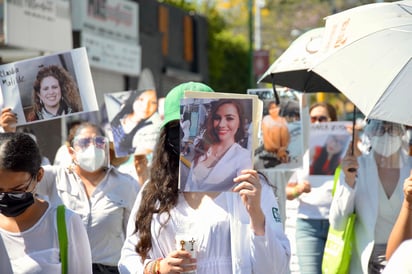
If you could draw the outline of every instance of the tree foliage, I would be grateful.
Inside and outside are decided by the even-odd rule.
[[[234,34],[231,27],[228,22],[218,10],[215,5],[205,1],[199,6],[196,7],[192,2],[177,0],[165,0],[164,2],[181,8],[190,11],[196,10],[207,18],[208,22],[208,51],[209,73],[209,84],[216,90],[220,92],[228,92],[245,93],[249,83],[249,47],[248,42],[243,34]]]

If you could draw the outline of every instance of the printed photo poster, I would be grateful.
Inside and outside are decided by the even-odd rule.
[[[114,149],[116,157],[124,157],[132,154],[137,155],[146,155],[152,153],[160,132],[161,119],[158,110],[158,101],[156,91],[151,88],[146,90],[120,91],[121,92],[105,93],[104,98],[110,125],[109,134],[109,138],[114,144]]]
[[[305,150],[304,149],[302,129],[303,128],[301,116],[303,118],[302,107],[302,94],[289,90],[279,92],[279,104],[275,98],[269,98],[263,99],[263,108],[261,124],[259,131],[259,137],[260,143],[258,148],[255,152],[254,161],[255,168],[259,170],[294,170],[303,166],[303,162]]]
[[[186,192],[194,192],[211,191],[215,192],[230,191],[234,188],[233,179],[239,175],[241,170],[253,168],[253,152],[256,146],[258,123],[253,121],[258,121],[262,105],[255,95],[249,95],[218,93],[185,92],[186,98],[181,100],[180,141],[179,189]]]
[[[3,99],[1,107],[10,107],[17,116],[18,121],[16,125],[21,125],[59,118],[65,116],[86,112],[97,111],[98,107],[87,55],[85,48],[79,48],[69,51],[25,60],[7,64],[0,66],[0,85]]]
[[[309,166],[309,176],[317,176],[326,175],[333,176],[336,168],[340,163],[346,152],[351,141],[351,135],[346,128],[352,124],[349,122],[341,121],[343,122],[328,122],[312,124],[310,125],[309,140],[310,157]]]

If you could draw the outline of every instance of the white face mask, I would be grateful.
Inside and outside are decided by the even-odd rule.
[[[372,149],[382,156],[387,157],[395,153],[400,149],[402,144],[402,140],[400,136],[391,136],[387,133],[383,134],[385,135],[379,136],[373,136],[371,139],[371,143]]]
[[[97,148],[93,145],[89,145],[86,150],[82,151],[77,151],[76,154],[77,162],[80,167],[86,171],[91,172],[93,172],[97,170],[102,167],[105,161],[105,152],[103,149]]]

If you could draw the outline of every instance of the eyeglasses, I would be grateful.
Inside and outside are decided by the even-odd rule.
[[[330,119],[326,116],[311,116],[310,118],[312,123],[319,122],[325,122],[329,120]]]
[[[376,136],[383,136],[387,131],[388,135],[392,136],[398,136],[402,135],[402,130],[400,127],[396,126],[390,126],[388,127],[382,126],[378,127],[377,127],[373,130],[372,134]]]
[[[108,143],[108,139],[106,137],[100,136],[95,136],[97,137],[81,138],[75,138],[73,142],[73,146],[77,146],[81,148],[83,150],[87,149],[92,143],[98,148],[105,149],[106,144]]]
[[[28,181],[25,183],[24,184],[21,190],[17,191],[4,192],[0,192],[0,199],[2,199],[6,196],[8,196],[10,199],[19,200],[23,199],[31,192],[27,192],[27,191],[30,186],[32,182],[35,177],[30,177]]]

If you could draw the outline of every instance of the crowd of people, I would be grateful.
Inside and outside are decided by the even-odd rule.
[[[227,98],[213,101],[205,116],[203,137],[194,143],[190,131],[192,122],[189,113],[182,114],[179,102],[185,91],[214,93],[212,88],[202,83],[187,82],[178,85],[169,91],[165,99],[163,121],[159,123],[159,131],[150,152],[152,156],[149,163],[145,152],[135,153],[138,143],[130,136],[128,143],[121,143],[127,156],[115,154],[116,143],[109,139],[99,125],[81,121],[71,124],[65,142],[56,154],[53,164],[42,161],[42,155],[33,132],[15,126],[17,117],[7,105],[1,112],[0,123],[4,133],[0,133],[0,273],[59,273],[64,268],[73,273],[289,273],[291,253],[290,240],[284,231],[284,223],[280,216],[280,207],[271,180],[253,165],[253,156],[243,144],[247,127],[244,107],[240,101]],[[367,122],[363,133],[369,141],[370,148],[362,153],[356,149],[358,139],[343,153],[345,146],[342,135],[329,135],[323,147],[315,147],[311,152],[311,164],[304,179],[294,176],[284,189],[287,199],[297,199],[299,203],[295,237],[300,273],[322,273],[322,258],[329,227],[341,228],[351,213],[357,213],[350,273],[387,273],[401,264],[405,270],[412,267],[406,257],[412,246],[412,163],[410,159],[405,127],[395,123],[372,119]],[[264,134],[263,144],[266,151],[276,154],[280,161],[286,161],[289,139],[286,120],[280,116],[280,105],[269,103],[268,116],[262,120],[262,131],[276,127],[276,135]],[[155,90],[145,90],[129,98],[134,110],[122,110],[113,126],[120,133],[125,134],[135,131],[129,122],[133,120],[132,112],[140,112],[145,104],[151,112],[139,116],[137,123],[152,121],[157,107]],[[321,102],[312,105],[309,111],[311,124],[337,121],[337,110],[328,103]],[[67,251],[61,244],[58,207],[64,205],[64,221],[68,242]],[[335,193],[332,198],[333,174],[340,164],[342,171],[338,179]],[[133,173],[120,168],[132,158]],[[184,158],[192,150],[193,160],[182,165]],[[45,106],[35,112],[44,114],[51,111]],[[35,96],[36,100],[42,98],[40,90]],[[323,176],[321,182],[312,176]],[[48,81],[56,81],[50,76],[45,76]],[[182,173],[187,180],[181,183]],[[59,102],[64,105],[66,98]]]

